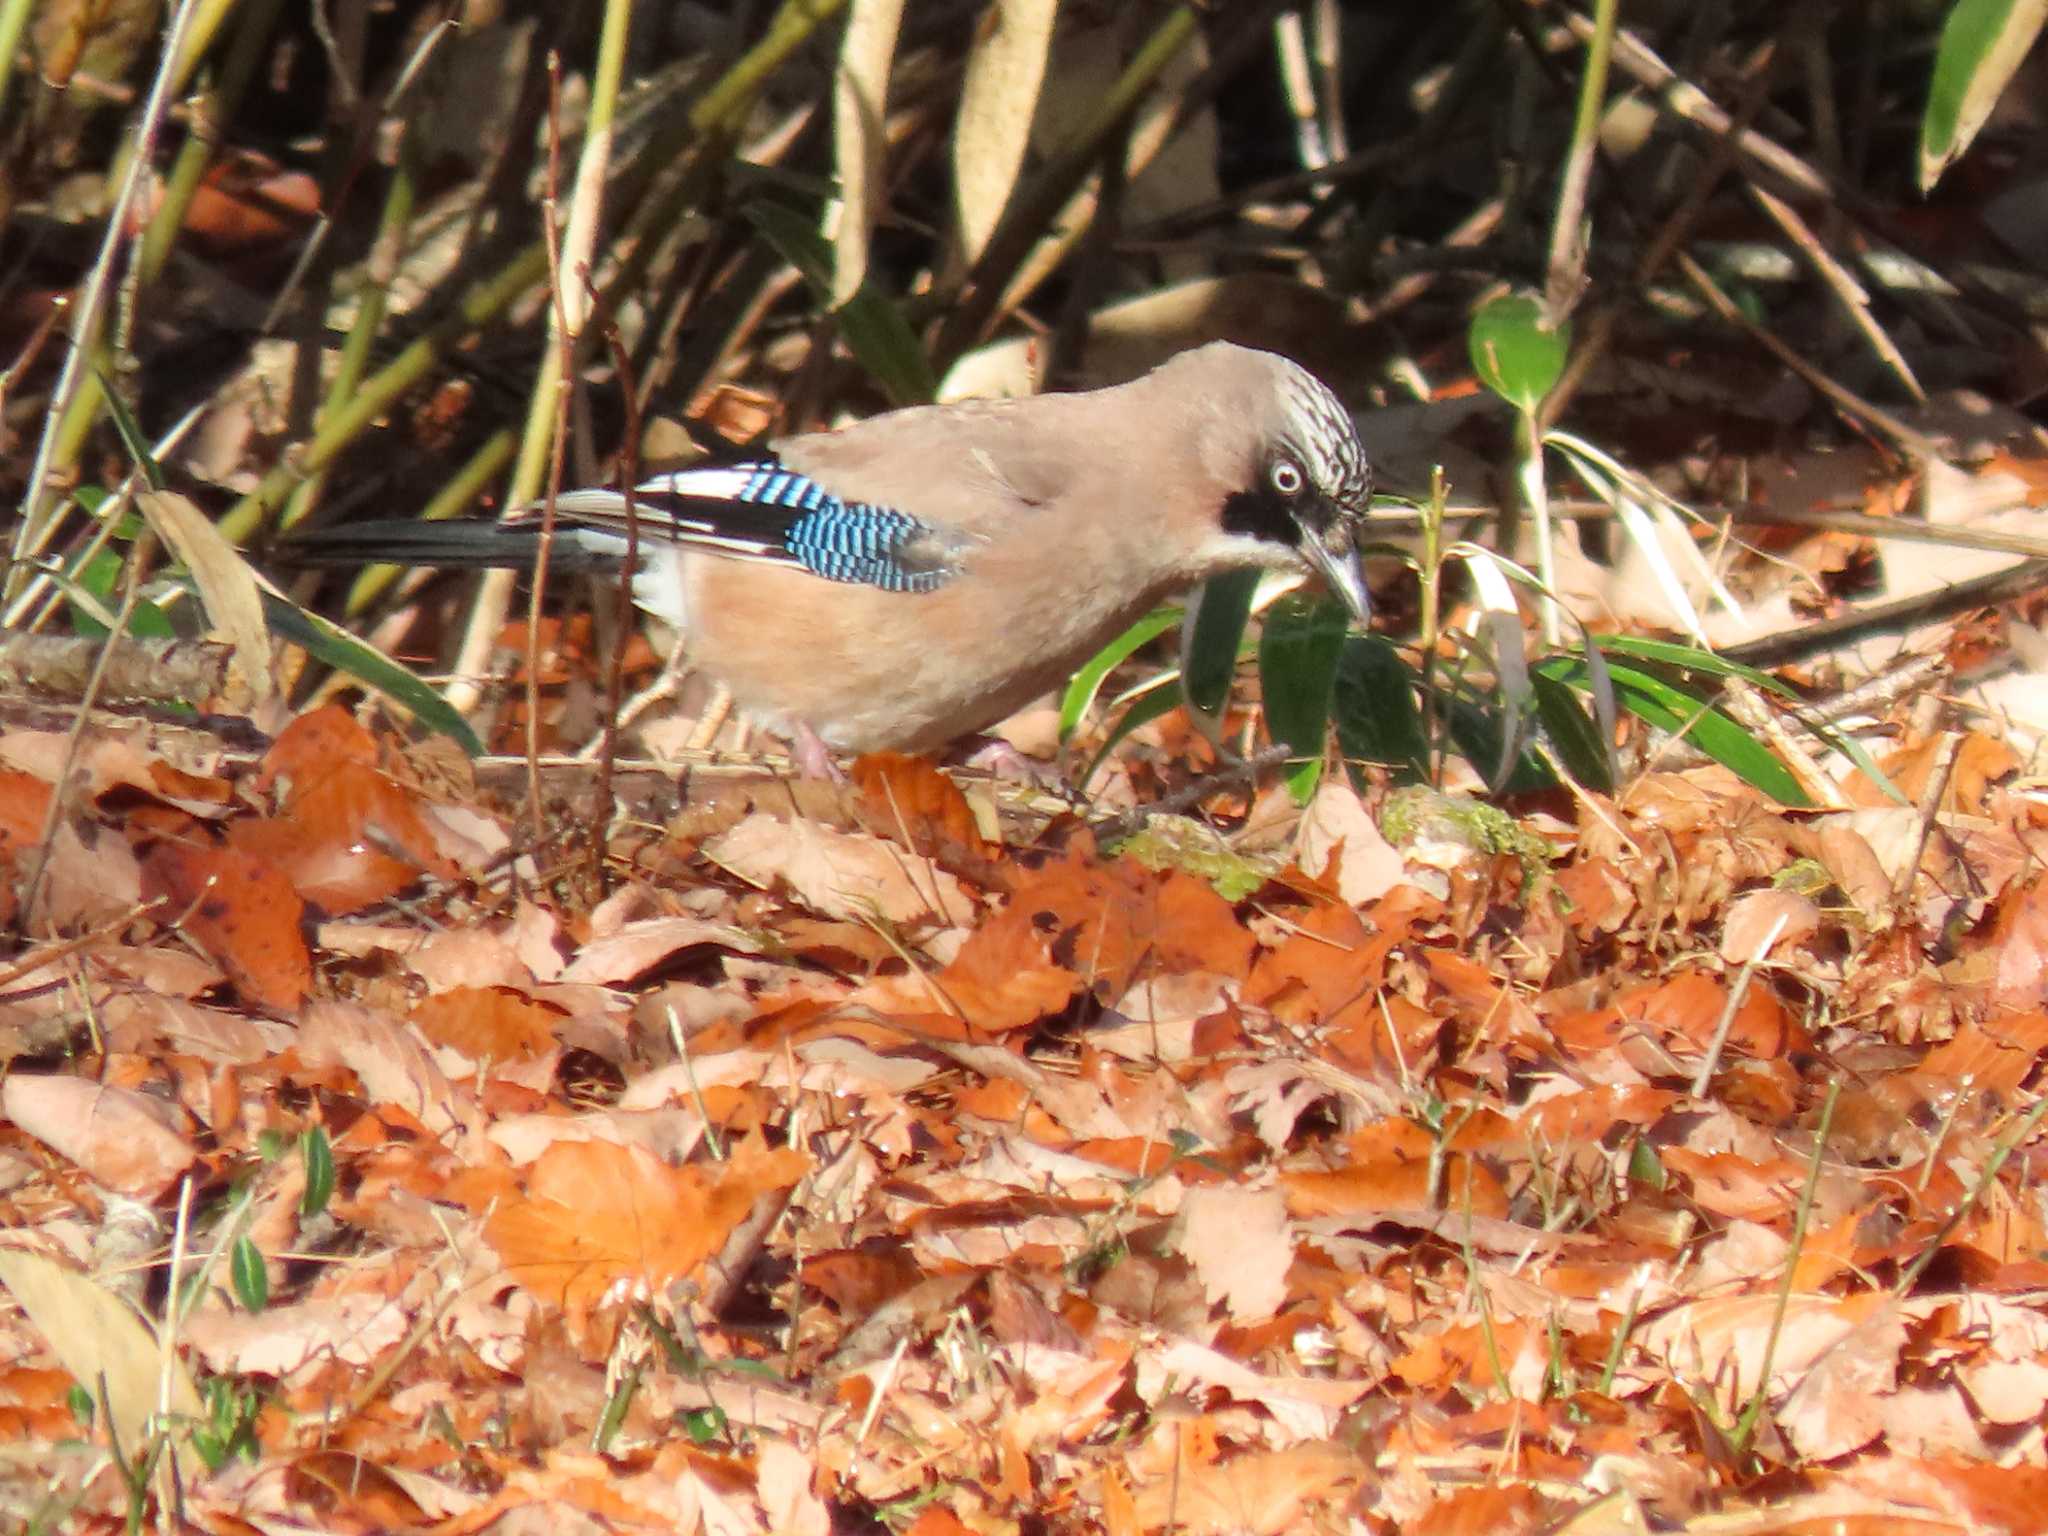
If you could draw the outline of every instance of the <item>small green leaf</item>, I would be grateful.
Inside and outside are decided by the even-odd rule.
[[[713,1443],[725,1436],[728,1420],[725,1411],[714,1404],[707,1407],[685,1411],[679,1418],[683,1429],[693,1443],[701,1446]]]
[[[630,1367],[617,1382],[608,1396],[593,1436],[593,1443],[601,1454],[607,1451],[616,1437],[635,1398],[644,1373],[644,1361]]]
[[[467,722],[436,691],[397,663],[324,619],[267,590],[261,595],[268,629],[301,647],[315,660],[354,677],[400,704],[423,726],[453,738],[471,756],[482,756],[485,748]]]
[[[335,1172],[331,1144],[324,1128],[316,1125],[304,1130],[299,1139],[299,1149],[304,1167],[305,1184],[300,1201],[301,1216],[315,1216],[324,1211],[332,1197],[335,1181]]]
[[[106,609],[119,610],[118,588],[125,570],[126,557],[122,549],[102,548],[74,572],[72,579],[80,590],[99,599]],[[135,638],[173,638],[176,632],[168,616],[160,606],[146,599],[138,599],[130,613],[126,633]],[[67,603],[74,633],[83,638],[106,638],[111,630],[82,604],[71,600]]]
[[[1143,691],[1135,697],[1108,733],[1103,744],[1089,763],[1080,781],[1085,786],[1118,745],[1131,733],[1144,725],[1170,712],[1182,702],[1178,690],[1163,684]]]
[[[1342,649],[1334,681],[1333,704],[1341,750],[1349,762],[1386,765],[1400,782],[1421,782],[1428,778],[1429,747],[1415,693],[1416,675],[1385,636],[1372,634],[1348,636]]]
[[[254,1241],[245,1234],[236,1240],[230,1252],[230,1269],[232,1288],[237,1299],[247,1311],[256,1312],[264,1311],[269,1298],[268,1277],[263,1255]]]
[[[1305,804],[1313,793],[1322,768],[1323,748],[1329,724],[1337,669],[1349,628],[1349,613],[1338,601],[1290,594],[1277,600],[1265,614],[1259,645],[1259,667],[1268,734],[1275,743],[1285,743],[1302,762],[1289,768],[1287,784],[1298,803]]]
[[[76,1423],[88,1428],[92,1426],[96,1417],[96,1405],[92,1394],[81,1384],[74,1382],[66,1391],[65,1399],[67,1408]]]
[[[818,230],[818,218],[775,201],[755,199],[742,203],[742,212],[769,244],[800,273],[822,306],[830,311],[849,350],[898,406],[925,403],[934,399],[938,384],[918,339],[899,306],[868,281],[839,308],[830,309],[833,287],[833,259],[830,247]]]
[[[1059,718],[1059,740],[1065,742],[1093,706],[1103,681],[1108,674],[1137,651],[1180,621],[1181,609],[1163,607],[1140,619],[1090,659],[1070,682],[1062,697]]]
[[[1243,645],[1245,631],[1261,573],[1253,570],[1226,573],[1207,582],[1197,595],[1193,618],[1184,631],[1181,693],[1193,713],[1203,721],[1213,723],[1221,715],[1232,684]]]
[[[1609,739],[1604,738],[1575,691],[1555,678],[1538,673],[1531,676],[1537,715],[1565,768],[1578,783],[1602,791],[1613,788],[1614,774]]]
[[[1533,412],[1560,376],[1570,348],[1570,325],[1546,326],[1541,303],[1531,295],[1507,295],[1490,301],[1473,316],[1467,334],[1471,359],[1482,383],[1527,415]]]
[[[1921,133],[1918,173],[1921,192],[1929,190],[1948,165],[1964,153],[2006,89],[2048,17],[2048,0],[1956,0],[1944,25],[1932,73]]]

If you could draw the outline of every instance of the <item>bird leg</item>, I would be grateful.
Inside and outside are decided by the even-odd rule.
[[[847,778],[834,759],[830,749],[808,724],[798,720],[791,735],[792,759],[801,777],[844,785]]]
[[[969,770],[983,772],[1000,781],[1023,784],[1043,791],[1058,792],[1065,786],[1058,765],[1028,756],[1001,736],[985,737],[961,762],[961,766]]]
[[[730,714],[733,702],[731,693],[723,684],[719,684],[691,731],[687,744],[693,750],[708,750]]]

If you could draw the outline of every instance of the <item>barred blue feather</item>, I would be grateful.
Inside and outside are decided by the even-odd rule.
[[[871,503],[844,501],[813,480],[770,462],[736,465],[729,472],[746,476],[731,493],[730,501],[793,513],[792,517],[764,525],[760,519],[719,519],[718,536],[748,538],[761,546],[757,558],[774,558],[773,543],[805,569],[828,580],[873,586],[885,591],[914,593],[934,591],[953,574],[949,561],[932,559],[939,536],[934,528],[899,510]],[[642,488],[654,502],[673,515],[684,510],[676,503],[687,501],[692,510],[711,510],[720,498],[706,495],[705,478],[720,471],[683,471]]]

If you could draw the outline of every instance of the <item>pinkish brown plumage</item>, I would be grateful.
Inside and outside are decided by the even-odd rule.
[[[1368,605],[1354,545],[1369,502],[1370,473],[1348,413],[1314,376],[1276,355],[1219,342],[1183,353],[1134,382],[1094,392],[911,408],[775,443],[775,460],[660,475],[636,490],[639,604],[681,630],[689,664],[727,687],[749,718],[799,738],[807,731],[838,751],[933,749],[986,727],[1063,681],[1108,640],[1167,596],[1235,567],[1305,567],[1319,573],[1362,619]],[[382,558],[446,564],[514,564],[531,559],[531,520],[336,530]],[[625,551],[625,498],[616,491],[577,491],[558,498],[556,564],[615,568]]]

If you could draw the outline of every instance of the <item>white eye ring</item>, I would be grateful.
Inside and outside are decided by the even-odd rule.
[[[1274,463],[1269,473],[1269,479],[1275,490],[1283,496],[1292,497],[1300,493],[1305,482],[1302,470],[1290,460],[1283,459]]]

